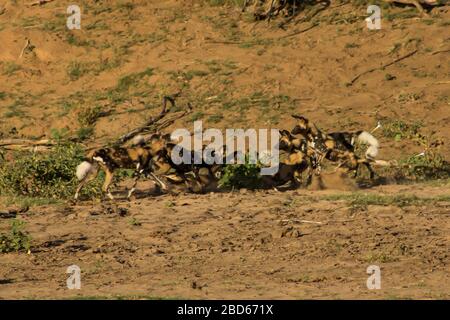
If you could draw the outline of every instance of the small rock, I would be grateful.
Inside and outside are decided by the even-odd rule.
[[[280,229],[276,229],[273,233],[273,237],[276,238],[282,238],[283,236],[283,229],[279,228]]]
[[[117,209],[117,214],[122,217],[126,216],[128,214],[129,210],[125,208],[121,207],[120,207],[118,208]]]
[[[257,236],[256,241],[260,242],[262,244],[266,244],[272,241],[272,236],[271,234],[267,232],[264,232]]]

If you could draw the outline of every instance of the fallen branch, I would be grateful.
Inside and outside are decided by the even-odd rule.
[[[351,86],[357,80],[362,76],[369,73],[373,72],[377,70],[381,70],[392,65],[409,57],[413,55],[419,51],[416,49],[409,53],[390,62],[381,66],[382,67],[376,67],[365,71],[359,74],[352,79],[347,85],[347,86]]]
[[[294,36],[300,34],[304,33],[318,26],[320,24],[316,23],[304,29],[296,31],[280,37],[266,38],[256,40],[252,41],[228,41],[210,40],[205,43],[216,44],[233,44],[237,45],[244,44],[257,44],[261,42],[268,41],[272,41],[286,38]]]
[[[316,23],[304,29],[290,33],[279,38],[282,39],[294,36],[308,31],[318,26],[320,24]]]
[[[30,40],[28,39],[26,39],[26,43],[21,52],[19,56],[20,59],[23,55],[25,51],[31,44]]]
[[[330,6],[330,1],[328,0],[324,0],[317,3],[321,5],[320,7],[314,10],[310,10],[306,15],[305,17],[296,20],[294,24],[297,25],[300,23],[310,21],[314,17],[320,12],[324,10]],[[285,26],[293,21],[297,16],[298,15],[294,13],[294,14],[286,19],[277,26],[285,31]]]
[[[246,6],[247,8],[248,0],[244,0],[243,7],[242,5],[241,12],[245,12]]]
[[[290,219],[284,219],[279,221],[284,222],[290,222],[303,223],[315,224],[322,225],[323,223],[324,222],[314,221],[306,220]]]
[[[52,146],[56,144],[50,140],[46,139],[45,140],[41,140],[35,141],[37,140],[17,139],[6,139],[4,140],[0,140],[0,147],[8,146],[13,145],[19,145],[38,146]]]
[[[164,118],[171,109],[167,109],[167,102],[170,102],[172,107],[175,107],[175,99],[166,95],[163,99],[163,106],[161,112],[155,117],[151,117],[144,125],[133,130],[123,135],[117,140],[115,144],[123,144],[134,137],[139,134],[158,131],[168,126],[178,119],[184,116],[189,113],[192,109],[190,104],[188,102],[188,107],[185,111],[178,115],[161,123],[157,123]]]
[[[40,6],[50,2],[52,2],[55,0],[40,0],[33,2],[28,5],[33,6],[39,5]]]
[[[431,55],[435,55],[441,53],[450,52],[450,49],[445,49],[447,50],[440,50],[432,52]]]
[[[19,145],[10,145],[8,146],[2,147],[3,150],[18,151],[30,151],[35,153],[36,152],[44,152],[49,151],[54,147],[50,146],[39,146]]]

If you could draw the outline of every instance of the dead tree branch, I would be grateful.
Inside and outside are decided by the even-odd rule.
[[[56,143],[48,139],[35,141],[36,140],[18,139],[5,139],[0,141],[0,147],[4,150],[19,150],[23,151],[27,150],[36,152],[37,151],[46,151],[53,147]]]
[[[167,114],[171,110],[167,108],[167,102],[170,102],[172,108],[175,108],[175,100],[173,97],[165,96],[163,99],[163,104],[161,112],[155,117],[151,117],[145,124],[123,135],[117,140],[115,144],[123,144],[134,137],[139,134],[146,133],[153,133],[158,131],[168,126],[178,119],[182,118],[182,117],[191,112],[192,109],[190,104],[188,102],[188,108],[182,112],[171,118],[166,120],[162,123],[160,122]]]
[[[409,53],[390,62],[379,67],[376,67],[365,71],[359,74],[352,79],[348,84],[348,86],[351,86],[352,85],[362,76],[375,71],[377,70],[381,70],[396,63],[405,59],[412,56],[413,55],[419,51],[416,49]]]
[[[38,5],[40,6],[50,2],[52,2],[55,0],[40,0],[33,2],[28,5],[32,6],[36,6]]]

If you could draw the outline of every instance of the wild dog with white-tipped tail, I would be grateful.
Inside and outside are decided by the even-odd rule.
[[[317,158],[316,165],[320,174],[321,162],[325,159],[335,162],[347,163],[351,169],[355,170],[355,177],[357,174],[360,163],[366,166],[370,174],[371,180],[374,176],[374,172],[371,167],[370,163],[375,161],[375,157],[378,155],[379,143],[377,139],[370,133],[366,131],[348,132],[340,132],[326,133],[321,130],[314,124],[304,117],[299,115],[291,115],[298,121],[291,133],[295,135],[300,134],[308,143],[308,147],[310,150],[310,156]],[[355,155],[355,145],[358,143],[369,145],[365,153],[365,158],[361,159]]]
[[[129,148],[121,147],[111,147],[109,148],[102,148],[91,151],[87,156],[85,161],[84,161],[77,166],[76,175],[80,182],[76,190],[74,198],[78,199],[81,190],[88,182],[93,180],[98,174],[100,169],[105,172],[105,179],[102,190],[110,199],[115,199],[114,198],[109,189],[113,179],[114,171],[119,168],[128,169],[135,169],[135,178],[133,187],[128,194],[128,198],[131,196],[135,189],[138,179],[143,175],[152,174],[151,169],[152,153],[150,149],[146,147],[133,147]]]

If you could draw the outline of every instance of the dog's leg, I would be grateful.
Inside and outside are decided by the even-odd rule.
[[[375,173],[372,168],[370,164],[371,163],[365,162],[364,161],[364,165],[365,165],[369,172],[369,177],[372,181],[373,177],[374,179]]]
[[[302,170],[297,168],[296,170],[295,168],[292,179],[292,183],[294,188],[297,188],[302,185],[302,179],[301,172]]]
[[[137,173],[136,178],[135,176],[134,181],[132,187],[129,191],[127,197],[128,201],[130,199],[135,190],[137,183],[141,176],[141,173]]]
[[[77,200],[81,191],[84,186],[85,185],[96,178],[99,172],[99,169],[97,164],[95,163],[92,165],[94,166],[94,170],[90,171],[80,182],[76,190],[75,194],[74,199]]]
[[[357,168],[361,165],[359,164],[364,164],[364,165],[367,169],[369,172],[369,178],[372,179],[374,178],[375,174],[375,173],[370,164],[370,161],[366,159],[359,159],[357,162]]]
[[[360,167],[359,162],[356,166],[356,168],[354,170],[353,178],[357,178],[358,174],[358,171]]]
[[[140,169],[141,166],[139,162],[136,167],[135,173],[134,174],[135,176],[134,181],[132,187],[129,191],[127,197],[127,198],[129,201],[131,197],[135,190],[137,183],[144,171],[144,169]]]
[[[112,194],[110,193],[109,189],[111,182],[112,184],[113,176],[113,172],[108,169],[110,168],[104,167],[105,175],[105,180],[102,188],[104,193],[112,200],[114,200],[114,198]]]
[[[153,179],[154,178],[156,182],[160,185],[163,190],[167,191],[168,189],[167,185],[157,177],[154,173],[150,173],[150,177],[151,175]]]
[[[318,176],[321,174],[321,164],[324,158],[325,158],[325,154],[320,154],[318,158],[317,157],[316,170],[315,174]]]

